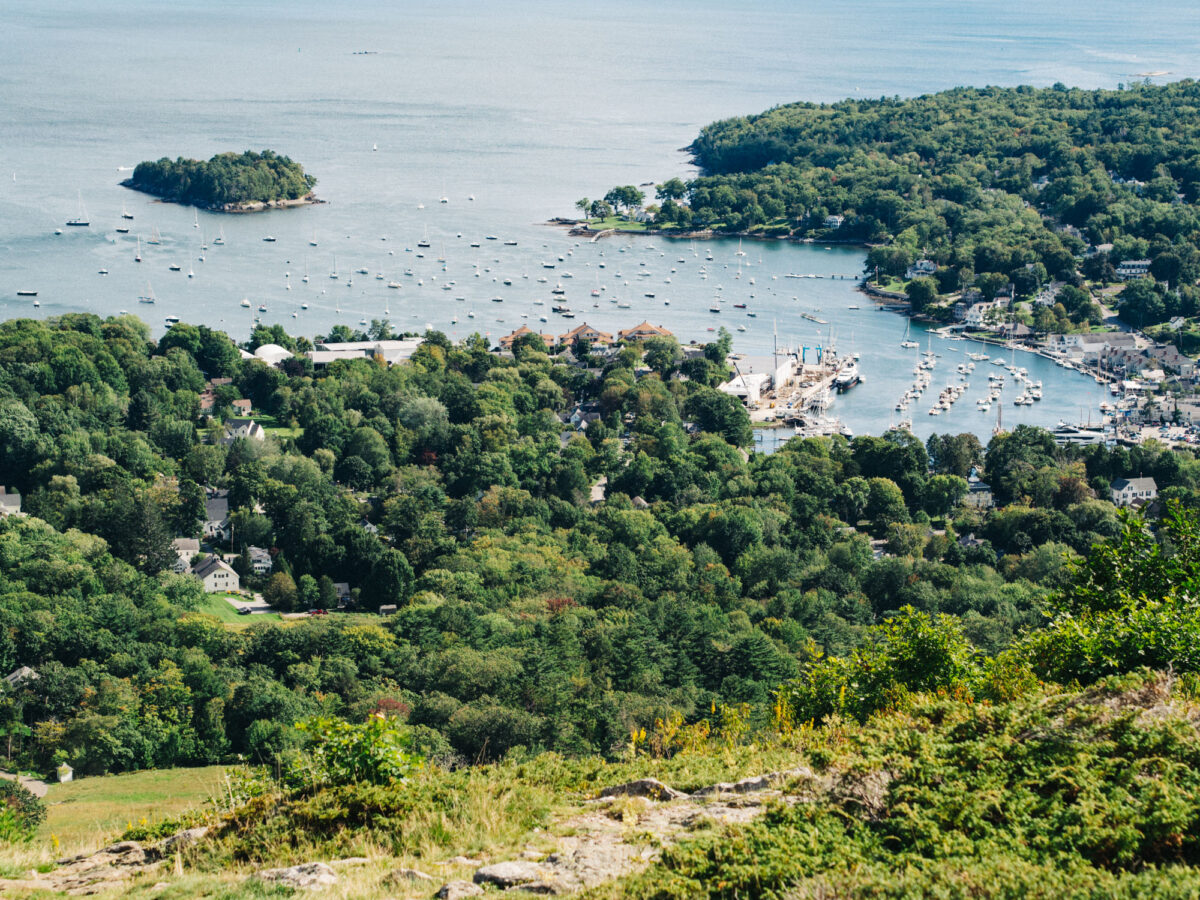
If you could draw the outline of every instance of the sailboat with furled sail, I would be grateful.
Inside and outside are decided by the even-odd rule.
[[[89,226],[90,222],[83,204],[82,197],[80,191],[78,199],[78,209],[75,217],[66,222],[66,226],[79,227],[85,227]]]

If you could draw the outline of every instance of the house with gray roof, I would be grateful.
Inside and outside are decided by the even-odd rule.
[[[1110,486],[1111,499],[1114,504],[1120,507],[1139,506],[1152,501],[1157,498],[1157,487],[1154,477],[1139,477],[1130,479],[1122,478],[1115,479]]]
[[[235,592],[240,590],[240,579],[236,571],[217,556],[213,555],[207,557],[191,569],[191,573],[201,580],[205,591],[209,593],[222,592]]]

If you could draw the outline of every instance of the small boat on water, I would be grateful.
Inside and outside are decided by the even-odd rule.
[[[121,234],[126,234],[131,230],[127,227],[116,227],[115,232]]]
[[[262,237],[263,242],[276,242],[276,237],[269,235]]]
[[[178,316],[173,315],[165,316],[165,323],[166,327],[170,328],[179,323],[180,319]]]
[[[127,220],[133,220],[134,216],[127,211],[125,204],[123,204],[121,218]]]
[[[17,290],[16,294],[20,297],[36,297],[38,293],[36,290]]]
[[[151,304],[157,303],[151,286],[148,281],[145,295],[138,296],[138,303]]]
[[[90,223],[85,209],[82,200],[80,191],[78,204],[78,208],[76,216],[66,222],[66,226],[79,227],[87,227]]]
[[[223,226],[219,230],[219,236],[213,240],[213,245],[224,245],[225,241],[223,233]]]
[[[251,303],[247,298],[243,298],[240,302],[240,306],[244,308],[251,308]]]

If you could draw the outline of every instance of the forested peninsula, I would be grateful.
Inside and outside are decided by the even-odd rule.
[[[231,152],[217,154],[207,161],[179,157],[173,161],[167,158],[139,163],[123,185],[172,202],[218,211],[248,211],[316,202],[312,192],[318,180],[305,172],[302,165],[267,149],[260,152],[247,151],[239,155]]]
[[[719,121],[704,128],[689,148],[703,174],[687,182],[675,178],[658,185],[653,203],[633,206],[626,186],[580,208],[607,226],[626,227],[611,214],[624,208],[628,226],[686,233],[700,231],[868,244],[867,270],[882,283],[909,281],[909,267],[921,259],[931,263],[921,299],[978,290],[984,300],[1001,295],[1027,299],[1049,283],[1113,283],[1123,262],[1143,260],[1157,283],[1144,284],[1128,319],[1141,328],[1200,310],[1200,214],[1200,84],[1187,80],[1161,86],[1138,82],[1113,90],[1083,90],[1064,87],[962,88],[911,98],[850,99],[831,104],[791,103],[758,114]]]

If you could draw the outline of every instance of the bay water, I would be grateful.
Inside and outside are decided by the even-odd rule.
[[[1066,84],[1089,87],[1194,76],[1199,69],[1200,7],[1174,0],[1140,10],[1127,4],[854,0],[837,4],[772,0],[747,4],[617,1],[600,4],[446,2],[440,3],[314,2],[6,0],[0,43],[0,317],[49,316],[74,311],[138,313],[160,334],[167,316],[218,327],[242,340],[256,318],[308,336],[382,317],[405,331],[433,326],[459,338],[478,330],[494,340],[522,324],[557,335],[585,321],[610,332],[649,319],[688,340],[708,340],[721,324],[734,333],[736,350],[761,355],[777,344],[859,351],[865,383],[838,399],[833,412],[859,433],[880,431],[899,417],[893,407],[910,382],[916,352],[899,348],[906,319],[877,309],[845,278],[790,279],[789,275],[856,275],[864,257],[859,248],[771,243],[697,242],[638,237],[581,243],[545,221],[618,184],[644,184],[695,173],[683,148],[707,122],[792,101],[921,94],[958,85]],[[321,205],[255,215],[217,215],[156,201],[118,186],[139,160],[267,148],[290,156],[317,177]],[[1094,381],[1019,352],[1015,360],[1045,385],[1041,404],[1003,409],[1005,424],[1086,420],[1103,394]],[[974,409],[991,367],[983,366],[952,413],[931,418],[920,403],[910,407],[916,432],[974,430],[986,437],[995,419]],[[949,381],[971,342],[933,342],[942,357],[932,387]],[[572,307],[573,321],[548,312],[554,302]],[[82,209],[89,228],[63,227]]]

